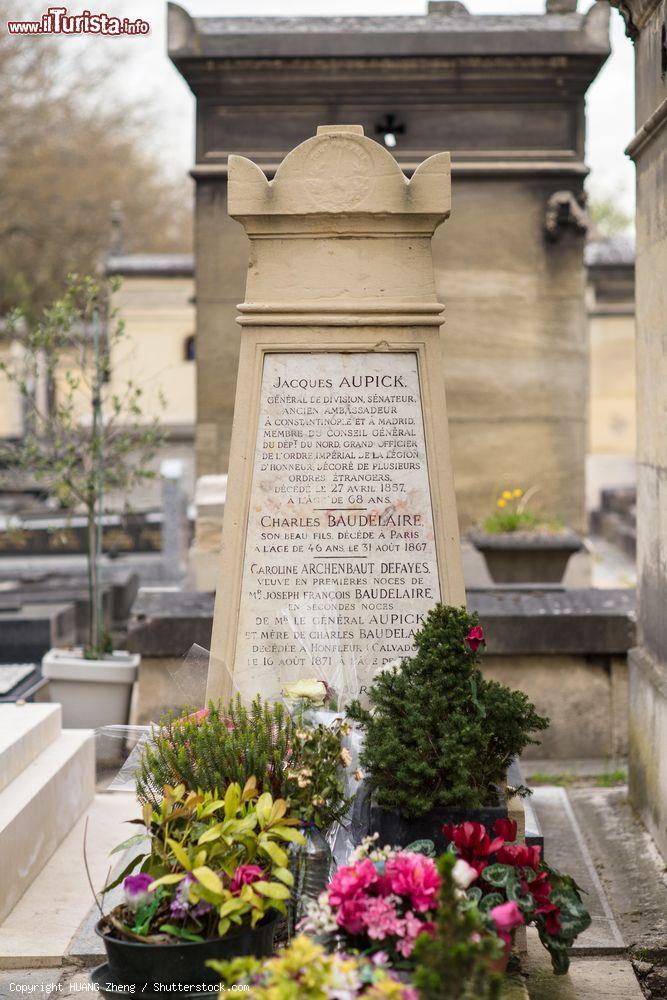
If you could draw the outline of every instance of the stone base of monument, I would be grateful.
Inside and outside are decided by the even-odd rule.
[[[473,528],[467,536],[477,550],[483,554],[491,579],[497,584],[560,584],[571,556],[582,549],[583,541],[579,535],[571,531],[549,533],[535,532],[515,532],[489,533]]]
[[[140,661],[140,655],[123,651],[115,651],[102,659],[86,659],[81,649],[54,649],[47,651],[42,660],[42,673],[49,681],[50,698],[62,704],[63,720],[66,727],[74,729],[86,727],[100,728],[106,726],[127,724],[129,719],[131,696]]]

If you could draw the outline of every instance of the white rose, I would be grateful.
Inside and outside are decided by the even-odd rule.
[[[478,875],[476,870],[463,859],[458,859],[455,864],[452,870],[452,876],[455,883],[460,889],[465,890],[477,879]]]
[[[327,689],[325,683],[314,678],[299,680],[286,685],[282,689],[283,696],[290,700],[307,700],[311,702],[315,705],[323,705],[327,696]]]

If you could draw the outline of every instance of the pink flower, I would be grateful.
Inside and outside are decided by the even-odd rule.
[[[263,878],[264,874],[263,870],[257,865],[239,865],[230,883],[229,889],[233,893],[238,893],[244,885],[251,884]]]
[[[365,929],[365,914],[367,903],[366,898],[360,896],[347,899],[341,903],[336,916],[336,920],[339,926],[343,928],[346,932],[352,935],[357,935],[363,933]]]
[[[376,951],[371,957],[371,963],[377,966],[386,966],[389,962],[389,954],[384,951]]]
[[[402,922],[401,936],[396,945],[396,949],[402,956],[406,958],[410,956],[413,950],[416,939],[421,933],[425,932],[434,935],[435,929],[435,925],[431,922],[425,922],[418,919],[412,911],[408,910]]]
[[[473,653],[478,651],[479,646],[485,643],[484,631],[481,626],[472,626],[465,640]]]
[[[420,854],[402,852],[388,859],[385,870],[386,877],[394,894],[409,897],[415,910],[422,912],[436,908],[437,902],[437,896],[440,886],[440,878],[434,861]]]
[[[207,719],[208,719],[210,713],[208,708],[203,708],[197,711],[179,719],[174,722],[174,726],[190,722],[194,722],[199,723]]]
[[[328,892],[329,902],[332,907],[336,908],[346,901],[365,891],[370,886],[378,882],[379,878],[375,865],[367,858],[352,865],[339,868],[334,875],[329,885]]]
[[[498,934],[506,943],[510,943],[510,936],[511,932],[515,927],[524,924],[524,917],[515,901],[509,901],[495,907],[490,910],[490,916]]]
[[[395,935],[400,932],[401,924],[396,911],[395,905],[388,899],[380,897],[372,897],[367,899],[365,907],[364,920],[369,938],[381,940],[390,935]]]

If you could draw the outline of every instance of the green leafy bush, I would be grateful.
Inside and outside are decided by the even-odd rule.
[[[438,806],[477,808],[497,803],[497,787],[505,782],[508,765],[533,741],[530,734],[548,727],[548,720],[538,714],[526,695],[483,677],[479,665],[483,634],[478,617],[462,608],[439,605],[431,611],[415,637],[416,655],[376,675],[368,691],[370,710],[353,701],[348,710],[349,716],[360,723],[365,733],[365,745],[359,760],[369,776],[378,802],[384,808],[397,811],[406,816],[419,816]]]
[[[137,793],[141,802],[159,803],[164,786],[182,783],[191,790],[219,791],[233,781],[243,786],[250,776],[255,776],[259,790],[287,800],[292,815],[323,830],[343,816],[349,804],[344,793],[342,767],[345,759],[341,742],[346,724],[307,726],[301,720],[292,718],[282,703],[271,704],[258,696],[247,709],[238,698],[225,707],[212,705],[204,712],[164,719],[144,748],[137,775]]]
[[[288,868],[287,844],[304,844],[304,836],[294,828],[298,820],[288,816],[287,803],[266,793],[258,796],[255,780],[251,778],[242,790],[238,783],[229,784],[221,799],[210,793],[187,792],[182,784],[175,788],[165,787],[164,796],[157,808],[145,804],[142,821],[146,828],[148,852],[137,855],[112,886],[122,881],[126,899],[104,919],[111,933],[131,940],[173,938],[196,942],[224,935],[245,925],[253,927],[274,908],[284,914],[294,879]],[[142,833],[116,847],[117,852],[145,839]],[[141,876],[128,874],[139,866]]]

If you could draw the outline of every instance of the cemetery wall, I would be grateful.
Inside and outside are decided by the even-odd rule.
[[[666,0],[626,0],[620,5],[636,48],[636,133],[627,150],[635,161],[637,172],[637,247],[636,256],[638,419],[637,473],[638,487],[637,535],[638,549],[639,646],[630,654],[630,788],[632,798],[663,854],[667,858],[667,758],[664,749],[667,744],[667,486],[667,423],[664,419],[667,385],[667,360],[665,317],[667,313],[667,202],[664,183],[667,176],[667,42],[665,38]]]

